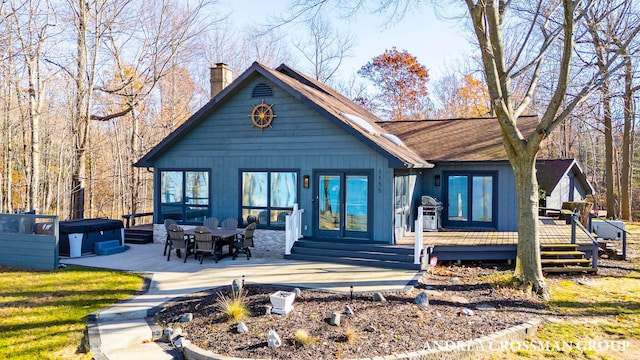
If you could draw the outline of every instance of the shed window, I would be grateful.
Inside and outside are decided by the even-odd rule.
[[[260,227],[283,228],[285,225],[285,216],[291,214],[294,205],[297,201],[298,185],[298,173],[289,171],[244,171],[242,174],[242,187],[241,191],[242,203],[242,212],[241,217],[244,225],[255,221]]]
[[[273,92],[272,87],[265,83],[258,83],[254,88],[252,92],[252,98],[260,98],[269,97],[273,96]]]
[[[209,205],[210,201],[209,192],[209,171],[181,170],[175,170],[173,171],[160,171],[160,220],[173,219],[180,222],[187,223],[202,222],[209,213]]]

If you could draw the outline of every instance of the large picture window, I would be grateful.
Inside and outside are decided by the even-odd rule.
[[[243,224],[247,224],[253,222],[257,222],[258,226],[267,227],[283,228],[285,225],[285,216],[291,214],[294,205],[297,201],[298,187],[298,173],[290,171],[242,171],[242,178],[241,196],[242,200],[242,213],[241,215]]]
[[[182,170],[160,171],[160,220],[171,219],[184,223],[197,222],[202,222],[209,213],[209,171]]]

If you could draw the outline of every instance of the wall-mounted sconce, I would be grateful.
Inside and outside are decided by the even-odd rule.
[[[439,175],[435,175],[434,180],[434,185],[437,187],[441,185],[441,176]]]
[[[303,187],[306,188],[304,189],[309,188],[309,175],[304,175],[303,178]]]

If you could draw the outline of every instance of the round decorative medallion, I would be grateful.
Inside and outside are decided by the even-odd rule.
[[[276,116],[272,110],[273,105],[268,105],[264,103],[264,99],[261,103],[254,106],[252,112],[249,116],[253,122],[253,126],[261,129],[261,132],[265,127],[270,127],[273,120]]]

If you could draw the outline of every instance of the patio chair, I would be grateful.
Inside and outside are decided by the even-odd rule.
[[[227,218],[223,220],[221,224],[221,228],[227,230],[233,230],[237,229],[238,224],[238,220],[234,218]]]
[[[233,260],[235,260],[239,253],[245,253],[247,257],[247,260],[249,260],[251,256],[251,252],[249,247],[253,246],[253,237],[256,226],[256,223],[252,223],[246,227],[244,232],[239,235],[239,240],[233,244],[234,251],[233,256]]]
[[[166,235],[165,245],[164,249],[163,256],[166,256],[167,254],[167,248],[170,248],[169,235],[169,226],[172,225],[177,225],[176,221],[172,219],[165,219],[164,224],[165,229],[167,236]]]
[[[219,221],[217,218],[213,217],[206,217],[203,223],[203,226],[209,229],[215,229],[218,227]]]
[[[199,226],[194,229],[195,239],[195,250],[196,256],[199,256],[200,260],[200,264],[202,264],[205,255],[213,255],[213,248],[214,242],[211,235],[211,230],[204,226]]]
[[[185,234],[183,229],[179,226],[175,224],[170,224],[168,227],[168,236],[167,243],[164,248],[168,248],[167,257],[167,261],[169,261],[171,252],[172,249],[176,249],[176,254],[180,259],[180,249],[179,245],[185,244],[185,257],[184,262],[186,262],[186,259],[190,253],[193,253],[195,242],[192,236]]]

